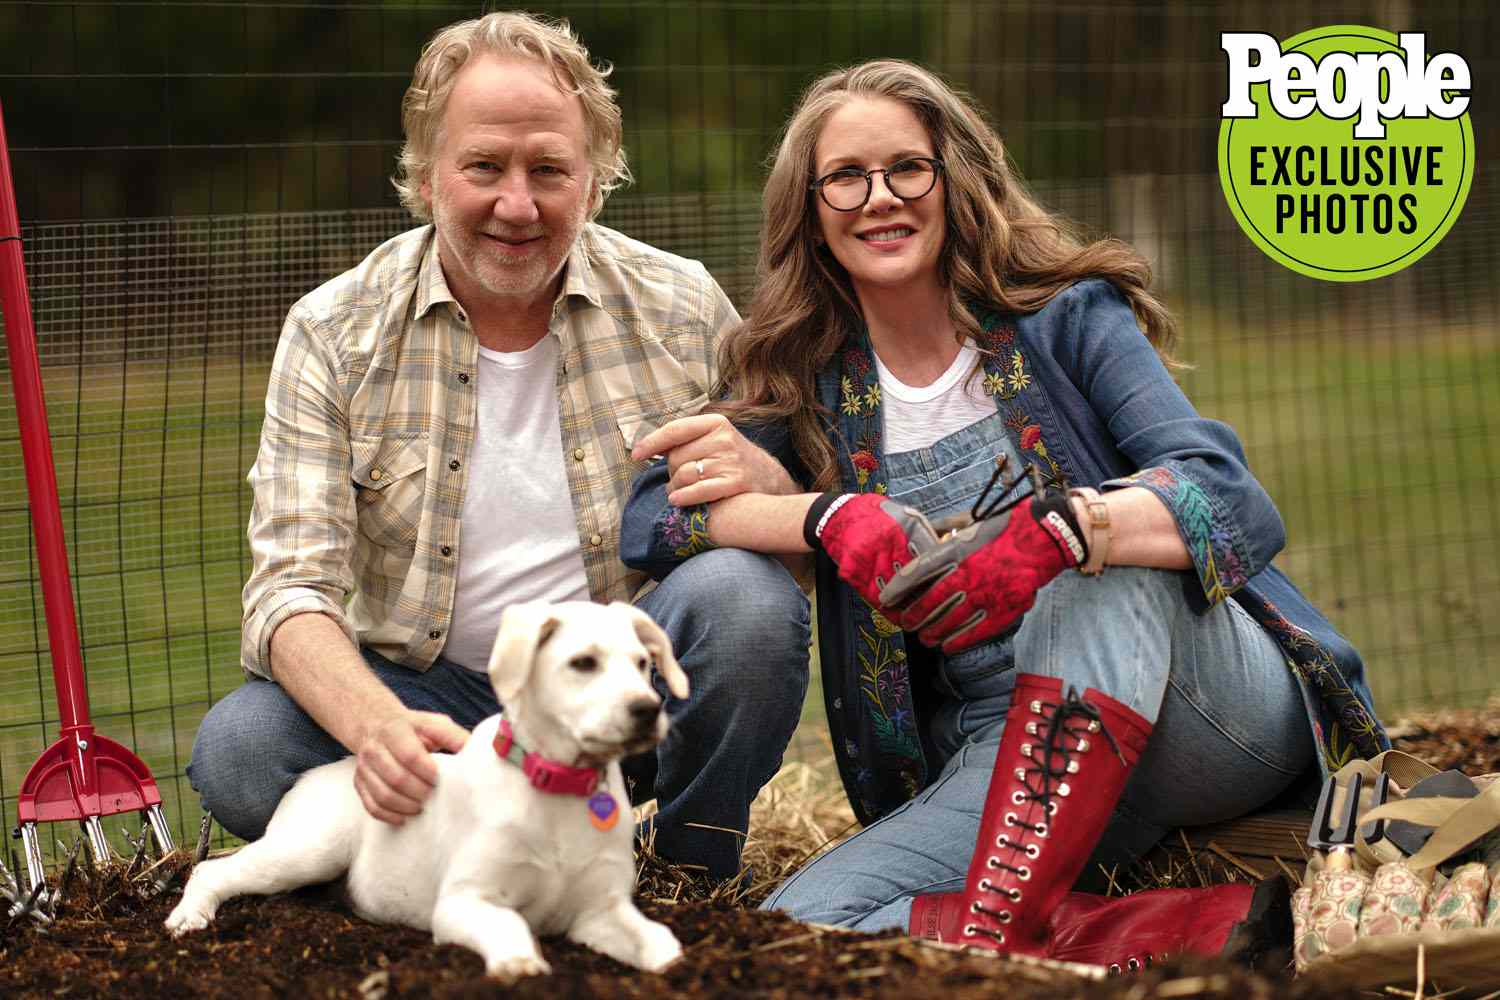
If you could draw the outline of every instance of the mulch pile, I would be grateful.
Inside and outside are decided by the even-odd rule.
[[[672,927],[686,948],[685,958],[661,976],[640,973],[563,940],[544,940],[543,950],[555,973],[506,987],[485,978],[478,955],[456,946],[435,946],[427,933],[373,925],[352,916],[326,887],[270,898],[242,898],[226,904],[209,930],[174,941],[160,927],[178,893],[151,896],[148,886],[180,858],[145,875],[124,865],[100,875],[82,871],[73,878],[53,925],[43,929],[28,918],[0,918],[0,997],[125,997],[178,998],[344,997],[363,1000],[515,996],[524,998],[765,997],[898,997],[902,1000],[1007,996],[1007,1000],[1209,998],[1340,1000],[1360,994],[1328,990],[1280,971],[1251,972],[1214,959],[1183,958],[1128,976],[1092,980],[998,958],[919,944],[898,934],[862,935],[816,929],[752,907],[798,856],[779,860],[762,853],[757,864],[774,868],[775,876],[736,894],[646,858],[640,889],[642,910]],[[1500,770],[1500,706],[1485,712],[1449,712],[1396,723],[1397,745],[1442,767],[1458,765],[1473,774]],[[804,810],[791,821],[804,844],[839,834],[817,810]]]

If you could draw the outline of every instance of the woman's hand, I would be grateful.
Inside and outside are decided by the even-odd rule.
[[[1029,496],[1006,513],[977,522],[934,543],[906,565],[877,594],[888,618],[907,630],[917,631],[921,642],[952,654],[996,637],[1012,626],[1034,604],[1036,592],[1065,570],[1085,563],[1087,550],[1079,523],[1067,498],[1061,494]]]
[[[930,523],[919,511],[878,494],[825,494],[809,509],[804,526],[804,537],[811,548],[824,550],[838,567],[839,575],[873,606],[885,613],[880,596],[883,588],[898,575],[901,569],[937,544],[938,538]]]
[[[674,420],[640,439],[630,454],[635,461],[661,454],[667,458],[669,474],[667,501],[678,508],[708,503],[745,493],[779,495],[797,491],[796,484],[777,460],[744,437],[725,416],[718,414],[699,414]]]

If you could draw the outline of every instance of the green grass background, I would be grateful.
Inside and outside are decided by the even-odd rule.
[[[1186,339],[1184,388],[1206,414],[1232,422],[1246,442],[1252,467],[1278,501],[1289,528],[1289,544],[1279,562],[1366,654],[1380,705],[1387,715],[1407,705],[1474,702],[1494,690],[1496,629],[1485,600],[1500,584],[1495,488],[1500,449],[1485,422],[1500,392],[1500,338],[1493,329],[1450,326],[1379,338],[1318,335],[1312,321],[1271,338],[1200,315]],[[94,722],[101,732],[136,748],[160,781],[174,830],[195,830],[199,804],[182,776],[198,721],[213,701],[241,682],[238,664],[239,590],[248,567],[244,531],[249,509],[244,477],[256,451],[267,365],[202,356],[186,360],[46,369],[45,384]],[[57,711],[31,542],[15,417],[8,386],[0,415],[0,779],[6,829],[14,824],[15,796],[26,769],[57,731]],[[827,752],[817,668],[793,754],[808,759]],[[128,823],[119,817],[105,821],[111,833]]]

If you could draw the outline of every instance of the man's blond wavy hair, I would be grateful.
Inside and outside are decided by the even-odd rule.
[[[479,18],[456,23],[440,30],[424,48],[402,102],[402,119],[405,138],[393,182],[405,207],[418,221],[431,222],[431,211],[420,190],[430,174],[434,153],[439,145],[445,109],[457,76],[472,57],[485,54],[531,58],[549,66],[560,89],[578,96],[583,106],[587,155],[595,184],[589,206],[589,219],[598,215],[609,193],[632,180],[622,145],[622,112],[615,100],[617,92],[606,83],[613,68],[607,62],[597,67],[567,21],[552,21],[521,12],[494,12]]]

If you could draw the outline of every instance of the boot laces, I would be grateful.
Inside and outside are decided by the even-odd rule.
[[[1124,758],[1114,737],[1104,725],[1101,711],[1094,703],[1084,700],[1071,685],[1061,703],[1039,702],[1035,704],[1048,725],[1042,748],[1042,759],[1037,761],[1034,746],[1026,757],[1040,767],[1026,768],[1022,783],[1030,794],[1021,797],[1042,803],[1044,814],[1052,812],[1052,795],[1065,796],[1064,779],[1078,769],[1073,755],[1088,751],[1087,735],[1100,731],[1123,764]],[[1068,725],[1071,719],[1083,719],[1083,725]],[[1039,784],[1032,784],[1032,775],[1038,776]],[[1064,742],[1064,737],[1072,737],[1072,745]],[[1018,820],[1017,825],[1035,828]]]
[[[1017,775],[1027,793],[1017,792],[1013,799],[1016,804],[1029,800],[1040,802],[1043,816],[1034,824],[1013,813],[1005,814],[1005,825],[1019,827],[1044,837],[1047,831],[1047,820],[1056,810],[1053,795],[1064,796],[1068,792],[1063,780],[1078,769],[1072,756],[1089,751],[1087,735],[1102,732],[1115,754],[1123,758],[1115,739],[1103,725],[1102,714],[1096,705],[1085,700],[1070,686],[1062,703],[1034,701],[1032,710],[1043,717],[1046,728],[1040,761],[1036,756],[1036,748],[1029,744],[1022,745],[1026,759],[1039,766],[1018,769]],[[987,859],[989,869],[1008,871],[1021,881],[1030,880],[1032,870],[1026,865],[1012,865],[991,854]],[[996,884],[987,878],[980,881],[978,887],[981,891],[1002,895],[1013,903],[1020,902],[1022,895],[1020,888]],[[1040,846],[1011,840],[1003,834],[997,838],[997,846],[1023,852],[1033,861],[1040,853]],[[1000,923],[1010,923],[1011,913],[1005,910],[993,910],[974,900],[969,911]],[[977,922],[965,925],[965,935],[984,934],[1004,944],[1004,934]],[[1075,718],[1083,724],[1069,725]]]

